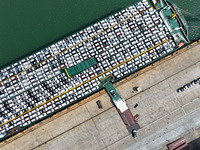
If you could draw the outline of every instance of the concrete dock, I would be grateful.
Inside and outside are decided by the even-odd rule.
[[[151,150],[165,150],[168,143],[184,136],[188,142],[190,142],[200,137],[200,85],[198,84],[193,86],[181,93],[177,93],[177,89],[190,82],[200,77],[200,44],[194,43],[189,46],[190,48],[186,47],[146,68],[132,75],[115,85],[118,91],[126,101],[133,115],[138,114],[140,115],[138,122],[142,128],[138,132],[138,137],[135,139],[129,134],[123,122],[114,106],[110,103],[110,98],[104,90],[69,108],[41,122],[3,142],[0,143],[0,149],[5,150],[26,150],[31,149],[54,150],[64,150],[68,149],[77,150],[83,149],[94,150],[102,149],[107,150],[118,149]],[[103,109],[99,109],[96,103],[97,99],[101,101]],[[133,91],[133,87],[139,86],[141,91],[137,92]],[[133,108],[137,102],[138,108]],[[200,148],[200,143],[195,143],[198,144]]]

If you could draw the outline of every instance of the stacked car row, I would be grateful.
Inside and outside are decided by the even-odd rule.
[[[38,119],[42,117],[46,116],[51,113],[52,113],[63,106],[67,105],[66,104],[66,102],[68,102],[67,104],[76,100],[77,99],[79,94],[86,94],[87,91],[88,95],[92,91],[88,91],[86,90],[90,90],[92,89],[91,85],[93,84],[91,83],[87,83],[83,85],[65,94],[64,94],[58,98],[51,101],[44,105],[40,107],[35,111],[28,114],[24,115],[25,116],[20,118],[21,122],[23,122],[23,125],[25,125],[29,124]],[[106,77],[103,75],[98,78]],[[122,68],[126,66],[127,65],[119,67],[120,68]],[[110,74],[113,72],[111,71],[107,72]],[[89,82],[93,82],[95,80],[93,80]],[[85,95],[80,95],[81,97]]]
[[[178,89],[177,90],[178,93],[180,93],[184,91],[197,84],[200,84],[200,78],[198,78],[194,80],[189,83],[186,84],[182,87]]]
[[[59,101],[63,99],[63,95],[62,97],[61,95],[62,98],[60,100],[55,100],[48,103],[46,104],[48,105],[41,106],[42,110],[43,110],[41,114],[41,111],[37,112],[34,113],[38,115],[35,115],[35,118],[32,118],[32,114],[30,117],[32,119],[27,119],[28,117],[27,115],[26,120],[28,120],[28,122],[25,122],[24,125],[25,125],[29,122],[31,123],[33,121],[38,117],[41,118],[39,117],[45,116],[50,113],[51,113],[61,107],[61,104]],[[75,98],[79,96],[77,95],[82,93],[83,94],[86,93],[87,90],[91,90],[92,89],[91,85],[90,87],[86,86],[90,84],[84,84],[84,87],[80,90],[78,90],[80,88],[77,88],[77,92],[76,90],[75,90],[64,95],[66,97],[65,101],[67,99],[70,101],[68,102],[73,102],[75,100],[77,99]],[[56,102],[54,101],[57,101],[57,107],[53,107],[56,106],[54,103]],[[111,74],[111,70],[110,72],[107,73]],[[64,102],[62,105],[65,105]],[[91,82],[94,81],[93,79]],[[90,93],[90,91],[87,92]],[[122,68],[121,66],[120,68]],[[84,95],[80,95],[82,96]]]
[[[81,43],[78,47],[70,49],[67,53],[66,57],[62,57],[59,55],[57,55],[59,53],[67,48],[69,48],[74,45],[81,42],[83,40],[90,38],[93,34],[98,33],[104,30],[110,28],[114,24],[114,25],[118,23],[121,17],[120,21],[126,18],[136,14],[141,10],[149,7],[146,2],[138,4],[142,6],[138,8],[137,10],[135,6],[132,6],[127,9],[112,16],[108,19],[103,20],[100,22],[92,26],[87,28],[80,34],[76,34],[53,45],[48,48],[46,48],[39,52],[20,61],[20,62],[8,67],[1,71],[0,77],[2,81],[26,69],[28,70],[20,74],[12,79],[2,82],[1,85],[5,91],[0,95],[3,99],[2,101],[6,100],[6,97],[10,98],[20,93],[24,90],[29,89],[41,82],[46,80],[50,78],[54,75],[57,74],[60,67],[65,64],[68,68],[86,59],[95,55],[95,49],[99,49],[101,44],[101,48],[99,51],[101,52],[104,47],[109,47],[109,43],[110,44],[106,38],[102,38],[102,35],[98,37],[98,36],[87,42],[87,44],[84,44],[84,49],[86,49],[88,53],[79,53],[74,51],[81,50]],[[43,61],[53,56],[56,55],[56,59],[51,59],[46,62],[40,63]],[[118,28],[117,31],[113,30],[113,35],[117,34]],[[105,32],[104,35],[105,36],[110,33]],[[97,39],[99,39],[99,43],[97,43]],[[87,38],[82,38],[85,36]],[[6,91],[6,86],[8,88]],[[67,56],[71,56],[67,58]],[[13,87],[13,83],[15,84]],[[121,38],[122,40],[122,35]]]
[[[19,125],[24,126],[30,124],[39,119],[46,116],[67,105],[99,89],[99,79],[113,73],[118,78],[119,78],[145,65],[155,59],[171,51],[175,45],[172,40],[171,40],[154,48],[151,48],[170,38],[167,28],[161,24],[161,20],[155,10],[151,9],[141,12],[150,6],[145,2],[129,8],[87,28],[82,31],[67,38],[19,62],[14,69],[11,67],[7,68],[12,75],[13,76],[19,71],[17,76],[15,76],[8,80],[2,82],[0,88],[4,90],[4,94],[0,93],[1,99],[0,109],[2,113],[0,119],[1,123],[9,122],[2,126],[0,132],[3,133],[10,129]],[[64,73],[60,73],[59,69],[63,67],[69,68],[93,56],[98,60],[98,64],[91,67],[69,78]],[[127,60],[132,58],[145,51],[150,48],[153,49],[129,61]],[[3,75],[3,80],[11,76],[5,76],[6,69],[0,74]],[[124,21],[125,19],[139,13],[138,17],[135,16],[128,20]],[[118,25],[111,29],[110,27],[114,25]],[[19,72],[25,69],[27,70],[22,73]],[[85,40],[89,37],[89,40],[82,42],[81,41]],[[97,33],[97,35],[92,38],[91,37]],[[51,56],[56,55],[55,58]],[[70,48],[65,51],[66,48]],[[104,32],[100,34],[103,30]]]
[[[97,83],[95,83],[97,79],[83,85],[57,98],[47,103],[46,102],[57,95],[58,94],[54,92],[62,93],[65,92],[65,88],[69,88],[69,84],[67,84],[67,79],[64,79],[64,74],[63,77],[58,79],[59,81],[58,83],[54,82],[56,89],[52,90],[51,89],[48,84],[42,84],[41,86],[34,88],[35,89],[22,94],[18,97],[12,99],[12,101],[8,101],[2,104],[0,104],[1,116],[0,120],[2,124],[4,122],[2,121],[7,121],[22,114],[35,107],[43,103],[46,103],[40,107],[20,117],[20,119],[16,119],[8,123],[1,127],[1,131],[2,133],[18,125],[22,125],[24,126],[34,122],[35,121],[52,113],[62,107],[88,94],[98,89]],[[60,84],[62,88],[59,89]],[[74,79],[76,82],[77,83],[77,79]],[[64,81],[66,84],[62,84]]]
[[[121,12],[117,13],[109,18],[109,19],[102,20],[102,21],[92,26],[87,28],[83,31],[80,31],[81,33],[74,34],[74,35],[66,39],[55,44],[54,44],[48,48],[46,48],[40,52],[37,53],[33,56],[31,56],[17,63],[12,66],[7,67],[5,71],[1,70],[5,73],[2,77],[1,75],[1,80],[5,80],[8,77],[10,77],[14,75],[16,70],[17,74],[18,72],[22,71],[22,67],[23,69],[27,69],[33,65],[36,65],[37,63],[42,61],[52,56],[53,55],[55,55],[64,50],[67,48],[69,48],[74,45],[81,42],[83,39],[80,39],[81,35],[85,35],[85,39],[84,40],[87,39],[95,34],[96,33],[94,32],[99,33],[99,31],[102,31],[109,28],[113,25],[116,25],[117,22],[119,22],[119,18],[118,20],[119,17],[123,18],[120,21],[122,21],[128,17],[130,17],[145,9],[150,7],[147,2],[140,2],[138,5],[141,7],[136,7],[137,5],[133,5],[126,9]],[[69,43],[73,43],[71,45],[67,44]]]
[[[31,56],[19,62],[22,63],[24,67],[25,65],[24,69],[29,69],[25,72],[24,72],[18,75],[18,79],[17,76],[10,84],[8,80],[4,82],[5,84],[2,83],[2,85],[8,85],[8,88],[6,92],[2,91],[3,94],[0,96],[4,99],[2,101],[7,100],[5,99],[10,98],[20,93],[24,90],[27,90],[31,88],[41,82],[46,80],[54,75],[59,74],[58,69],[64,64],[68,67],[70,67],[89,57],[93,56],[95,51],[93,46],[93,49],[86,53],[81,53],[79,54],[72,50],[67,52],[67,53],[66,57],[63,57],[61,61],[59,54],[57,57],[56,55],[57,61],[53,58],[49,60],[38,65],[36,64],[39,62],[43,61],[43,58],[48,58],[52,56],[51,54],[56,54],[61,51],[56,51],[55,46],[51,46],[51,49],[45,49],[42,51],[35,54],[35,57]],[[57,42],[62,51],[63,49],[63,45],[62,47],[61,42]],[[11,72],[12,68],[8,67],[9,68],[7,68],[10,72],[12,76],[15,73]],[[30,69],[27,68],[31,66],[31,65],[37,65],[35,66]],[[18,68],[16,69],[19,70],[20,66],[18,65],[14,68]],[[71,57],[67,57],[71,51]],[[97,43],[93,43],[89,45],[94,45]],[[88,50],[89,50],[88,47],[83,47]],[[118,13],[115,17],[119,17]],[[104,44],[100,43],[101,45],[105,45],[105,41]],[[83,58],[82,60],[82,56],[87,56]],[[13,87],[12,84],[16,84]],[[133,12],[137,11],[135,9]],[[94,53],[92,54],[90,56],[90,53]],[[28,62],[30,59],[30,63]],[[80,45],[79,48],[81,49]],[[97,28],[96,25],[95,28]],[[122,39],[126,37],[121,38]],[[53,49],[52,50],[52,51],[49,50]],[[6,90],[5,87],[4,90]]]

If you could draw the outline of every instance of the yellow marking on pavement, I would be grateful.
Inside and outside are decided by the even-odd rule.
[[[0,125],[0,127],[20,117],[36,109],[37,108],[38,108],[47,103],[52,101],[53,100],[69,92],[89,82],[94,79],[95,79],[108,72],[128,62],[141,55],[161,45],[164,43],[169,41],[170,40],[172,39],[167,39],[169,40],[166,40],[156,45],[141,53],[121,63],[117,65],[110,69],[109,69],[102,73],[82,83],[70,89],[69,90],[62,93],[47,101],[33,108],[14,118]]]

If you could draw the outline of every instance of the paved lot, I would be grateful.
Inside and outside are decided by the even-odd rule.
[[[116,110],[110,102],[109,96],[103,91],[94,96],[90,97],[87,103],[71,111],[65,110],[59,114],[36,125],[26,131],[0,144],[1,149],[9,150],[13,149],[17,150],[34,149],[52,150],[57,149],[72,149],[76,150],[83,149],[89,149],[93,150],[102,149],[139,149],[143,150],[148,149],[166,149],[166,144],[184,135],[188,141],[188,142],[200,137],[200,111],[198,110],[200,107],[200,85],[196,85],[181,93],[177,93],[176,89],[197,78],[200,77],[200,45],[193,44],[193,48],[179,51],[179,53],[163,60],[131,76],[126,80],[122,81],[116,85],[118,91],[126,100],[129,107],[133,114],[139,114],[140,116],[138,121],[141,127],[138,133],[137,139],[133,139],[129,134],[126,128]],[[97,100],[101,100],[104,109],[98,109],[96,103]],[[139,92],[133,92],[133,86],[139,86],[142,90]],[[133,108],[136,103],[138,104],[138,108]]]

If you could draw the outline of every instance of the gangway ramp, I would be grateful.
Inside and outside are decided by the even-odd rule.
[[[115,105],[118,112],[127,128],[129,132],[129,133],[133,135],[133,137],[136,137],[136,132],[140,127],[136,120],[136,117],[138,117],[138,114],[134,116],[133,115],[127,105],[125,101],[118,92],[111,81],[112,77],[113,79],[112,75],[101,79],[100,78],[101,83],[106,90],[110,97],[113,104]]]

